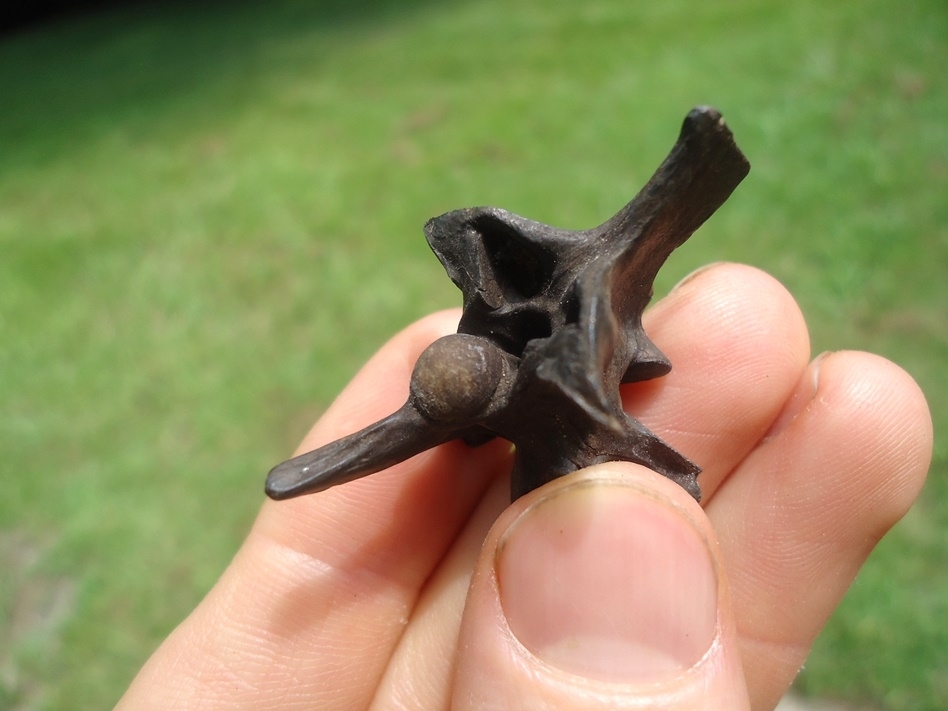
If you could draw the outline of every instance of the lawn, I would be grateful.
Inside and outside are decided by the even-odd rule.
[[[0,39],[0,508],[0,709],[102,708],[113,703],[154,647],[206,592],[233,554],[260,504],[266,469],[286,455],[343,384],[388,335],[431,310],[459,303],[459,296],[424,243],[420,228],[428,217],[466,205],[495,204],[548,223],[577,228],[599,224],[634,194],[666,154],[689,107],[708,102],[721,108],[754,168],[736,194],[662,270],[659,293],[708,260],[741,260],[771,271],[795,293],[811,324],[815,350],[855,348],[880,352],[912,372],[928,395],[936,422],[936,457],[920,503],[877,550],[817,645],[797,685],[806,694],[861,702],[886,711],[933,711],[948,707],[948,391],[943,369],[948,361],[948,88],[948,10],[942,0],[772,3],[732,0],[717,3],[537,0],[368,1],[349,11],[343,2],[159,3],[92,12]]]

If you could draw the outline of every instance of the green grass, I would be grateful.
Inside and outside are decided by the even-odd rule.
[[[108,707],[163,636],[197,603],[232,556],[261,502],[263,474],[285,455],[358,366],[389,334],[423,314],[460,301],[420,234],[426,218],[457,207],[490,203],[567,228],[595,225],[633,195],[664,157],[688,108],[702,102],[721,107],[754,169],[727,205],[665,266],[659,291],[707,260],[753,262],[777,275],[797,295],[812,325],[815,349],[859,348],[880,352],[905,366],[925,388],[936,416],[936,460],[920,504],[881,546],[822,636],[798,684],[807,693],[870,703],[884,710],[933,710],[948,707],[948,451],[946,447],[948,268],[948,90],[948,11],[942,2],[685,2],[455,0],[449,3],[330,3],[173,3],[100,12],[0,40],[0,557],[0,707],[56,709]]]

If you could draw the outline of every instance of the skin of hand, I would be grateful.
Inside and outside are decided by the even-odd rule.
[[[510,446],[498,440],[474,449],[455,441],[366,478],[315,495],[264,505],[251,533],[216,586],[146,663],[119,704],[118,709],[584,709],[773,709],[803,664],[811,645],[875,544],[916,500],[930,463],[933,427],[924,397],[908,374],[882,358],[860,352],[833,352],[810,361],[807,329],[794,299],[773,278],[752,268],[723,263],[697,271],[645,314],[646,331],[675,365],[668,377],[623,387],[625,409],[701,467],[702,505],[670,481],[631,463],[607,463],[558,479],[509,505]],[[393,338],[361,371],[300,445],[304,452],[367,425],[403,404],[414,362],[428,343],[456,329],[458,311],[430,315]]]

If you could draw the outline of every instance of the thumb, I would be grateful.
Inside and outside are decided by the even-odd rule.
[[[723,567],[710,523],[694,500],[675,484],[640,466],[611,462],[561,478],[515,502],[491,529],[476,566],[463,618],[453,702],[454,709],[583,709],[749,709]]]

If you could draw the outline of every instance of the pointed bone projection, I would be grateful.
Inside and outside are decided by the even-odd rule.
[[[424,226],[428,243],[463,296],[463,312],[457,333],[440,339],[421,354],[412,374],[409,399],[398,411],[360,431],[276,466],[267,477],[266,493],[276,500],[317,492],[381,470],[446,441],[459,437],[474,446],[499,435],[516,445],[510,491],[513,500],[555,478],[600,462],[622,460],[640,463],[673,480],[700,500],[696,466],[623,411],[619,390],[622,383],[652,379],[668,373],[672,365],[643,331],[642,314],[651,297],[654,278],[670,254],[722,205],[750,169],[718,111],[700,106],[689,113],[671,152],[639,194],[616,215],[596,228],[580,231],[558,229],[491,207],[460,209],[432,219]]]

